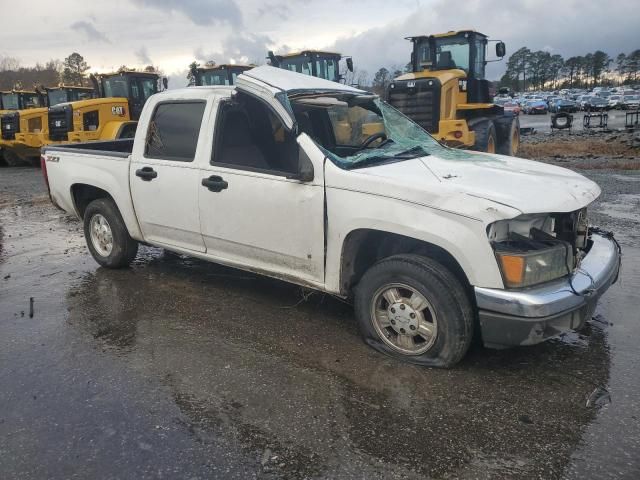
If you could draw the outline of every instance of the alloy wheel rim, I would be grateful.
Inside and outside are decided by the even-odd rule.
[[[437,318],[434,308],[425,296],[412,287],[405,284],[396,283],[386,285],[377,290],[373,297],[371,312],[372,323],[381,340],[394,350],[405,355],[420,355],[432,348],[437,337]]]
[[[113,247],[113,236],[111,228],[108,222],[104,216],[100,214],[95,214],[91,219],[89,228],[92,245],[101,257],[107,257],[111,254]]]

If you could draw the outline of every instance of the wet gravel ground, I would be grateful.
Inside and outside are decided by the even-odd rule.
[[[458,367],[448,371],[405,365],[375,353],[360,341],[350,307],[327,296],[315,295],[303,302],[297,287],[150,248],[142,248],[133,268],[116,272],[98,267],[87,252],[79,223],[49,205],[39,171],[30,168],[0,169],[0,473],[3,479],[56,478],[288,478],[481,478],[561,478],[640,479],[640,374],[638,294],[640,284],[640,172],[586,171],[605,191],[591,215],[598,224],[616,231],[625,251],[622,278],[601,301],[594,318],[583,331],[533,347],[496,351],[476,346]]]

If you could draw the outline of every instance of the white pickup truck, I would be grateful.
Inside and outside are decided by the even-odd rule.
[[[236,87],[198,87],[164,92],[151,97],[144,108],[134,140],[43,148],[42,163],[53,203],[83,220],[88,249],[100,265],[112,268],[125,267],[135,258],[139,242],[241,269],[257,272],[352,300],[364,341],[379,351],[417,364],[448,367],[463,358],[475,332],[489,348],[534,344],[583,325],[591,315],[599,296],[617,279],[622,254],[613,237],[588,226],[586,211],[601,192],[596,184],[572,171],[523,159],[449,149],[375,95],[347,86],[263,65],[239,75]]]

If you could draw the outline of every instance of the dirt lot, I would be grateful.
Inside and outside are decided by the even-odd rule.
[[[606,295],[584,331],[533,347],[499,351],[475,347],[457,368],[447,371],[408,366],[377,354],[360,342],[350,306],[319,294],[302,303],[298,287],[143,247],[132,269],[116,271],[98,268],[85,247],[80,224],[49,205],[40,173],[32,168],[0,168],[0,471],[3,479],[50,478],[533,478],[640,478],[640,393],[638,292],[640,288],[640,171],[591,169],[581,171],[600,184],[604,192],[590,214],[595,223],[615,231],[625,250],[622,278]],[[575,168],[584,160],[570,160],[568,166]]]

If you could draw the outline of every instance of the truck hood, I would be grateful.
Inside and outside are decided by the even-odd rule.
[[[570,170],[538,162],[511,157],[458,150],[444,149],[436,154],[404,161],[348,171],[360,175],[365,190],[371,193],[383,194],[488,221],[494,221],[499,217],[509,218],[520,214],[562,212],[570,212],[584,207],[596,199],[601,191],[596,183]]]

